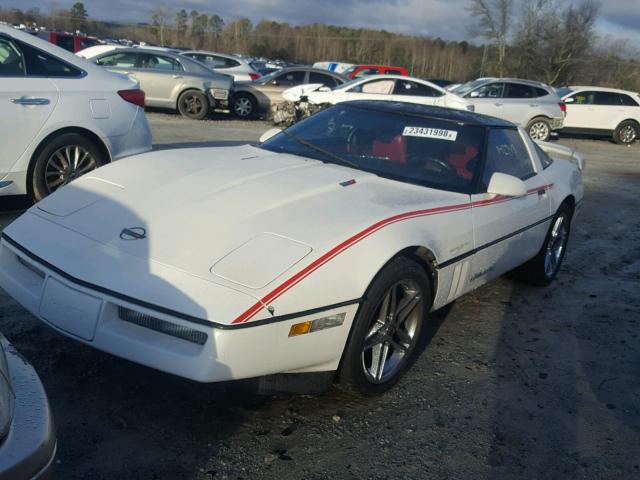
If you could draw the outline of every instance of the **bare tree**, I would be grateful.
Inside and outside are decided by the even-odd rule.
[[[159,42],[163,46],[165,45],[164,38],[164,32],[167,25],[173,14],[172,9],[166,5],[163,4],[156,7],[151,10],[151,15],[154,27],[156,27],[158,32]]]
[[[506,53],[507,47],[509,28],[511,21],[511,13],[513,0],[472,0],[466,9],[477,18],[478,24],[476,32],[488,40],[496,44],[498,51],[498,71],[501,78],[504,74]]]

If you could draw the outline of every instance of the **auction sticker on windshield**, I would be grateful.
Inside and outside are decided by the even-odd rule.
[[[438,129],[426,127],[418,127],[406,126],[403,132],[403,136],[409,136],[427,138],[439,139],[451,141],[455,141],[457,137],[457,131],[448,130],[444,129]]]

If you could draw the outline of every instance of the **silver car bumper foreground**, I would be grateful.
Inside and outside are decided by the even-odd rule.
[[[56,451],[56,438],[54,426],[45,390],[32,366],[25,360],[5,338],[0,335],[0,341],[4,346],[15,395],[15,407],[13,421],[8,435],[0,444],[0,478],[4,480],[49,479]]]

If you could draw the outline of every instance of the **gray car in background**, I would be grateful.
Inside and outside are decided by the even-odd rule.
[[[161,50],[142,48],[119,48],[119,49],[96,55],[89,60],[114,72],[126,74],[138,80],[146,95],[145,102],[148,107],[166,108],[177,110],[184,116],[195,119],[204,119],[211,109],[229,109],[229,98],[233,85],[232,77],[215,72],[201,63],[179,54]]]
[[[181,54],[204,64],[208,67],[220,73],[232,76],[236,82],[241,81],[255,81],[261,76],[251,65],[247,59],[242,58],[232,55],[200,50],[182,52]]]
[[[46,394],[35,370],[0,333],[0,479],[5,480],[42,480],[50,478],[56,451],[56,435]]]
[[[481,78],[448,89],[452,92],[473,101],[476,112],[507,120],[520,125],[535,140],[544,141],[548,140],[552,131],[561,129],[563,125],[565,107],[555,90],[544,83],[514,78]]]

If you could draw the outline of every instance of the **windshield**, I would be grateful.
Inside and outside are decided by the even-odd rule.
[[[318,113],[263,143],[260,147],[270,151],[299,155],[325,162],[345,165],[392,179],[449,191],[468,193],[479,165],[484,139],[484,128],[456,122],[380,110],[361,105],[341,104]]]
[[[451,91],[459,95],[459,96],[463,96],[471,91],[484,84],[487,83],[487,80],[474,80],[460,85],[450,90]]]

